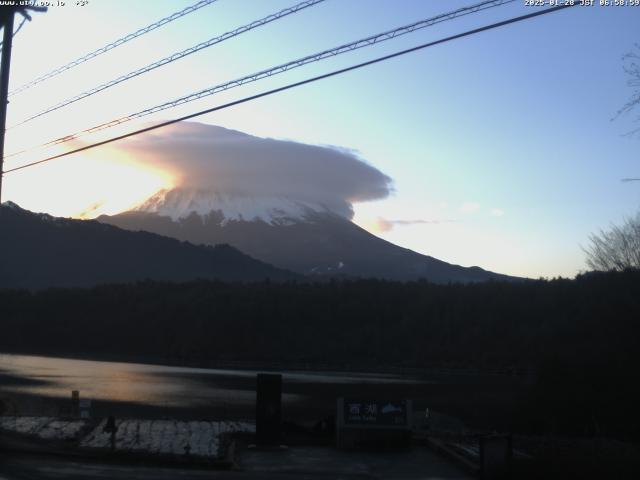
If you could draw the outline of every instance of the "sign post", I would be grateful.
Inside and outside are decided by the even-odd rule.
[[[79,415],[80,397],[80,393],[77,389],[72,391],[71,402],[71,417],[77,418]]]

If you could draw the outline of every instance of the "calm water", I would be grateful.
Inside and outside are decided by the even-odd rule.
[[[81,397],[98,400],[130,402],[163,407],[194,407],[216,404],[252,405],[255,401],[255,376],[258,371],[242,370],[206,369],[129,363],[67,359],[51,357],[0,354],[0,391],[24,393],[54,397],[69,398],[71,390],[80,390]],[[429,383],[425,381],[391,375],[379,375],[327,372],[298,372],[282,371],[284,385],[299,383],[315,385],[342,384],[375,384],[383,385]],[[283,403],[292,404],[304,401],[307,396],[284,392]],[[5,381],[12,377],[20,381]]]

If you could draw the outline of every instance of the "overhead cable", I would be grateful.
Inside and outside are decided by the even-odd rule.
[[[11,128],[17,127],[37,118],[69,105],[133,78],[180,59],[204,49],[257,28],[325,1],[326,0],[305,0],[305,1],[284,9],[220,35],[181,51],[173,54],[104,83],[90,89],[84,92],[64,100],[37,113],[10,127]]]
[[[354,65],[300,81],[227,103],[141,129],[81,147],[7,170],[3,173],[10,173],[61,158],[120,140],[147,132],[210,113],[228,108],[318,81],[332,77],[418,51],[433,46],[518,22],[572,7],[578,4],[567,4],[541,10],[524,15],[488,25],[430,42]]]
[[[227,82],[139,111],[93,127],[58,138],[36,147],[32,147],[6,156],[6,158],[27,152],[34,149],[56,145],[70,141],[86,135],[106,129],[171,108],[197,100],[224,91],[279,74],[312,63],[316,62],[358,49],[371,46],[439,23],[505,4],[514,2],[516,0],[489,0],[416,22],[326,50]]]
[[[9,92],[9,96],[17,94],[26,90],[44,81],[54,77],[66,71],[105,53],[134,39],[140,36],[150,32],[184,16],[211,4],[218,0],[201,0],[194,4],[157,21],[104,46],[86,54],[83,56],[42,75],[31,81]]]

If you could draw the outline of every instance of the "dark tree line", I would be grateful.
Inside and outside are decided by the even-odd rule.
[[[323,361],[338,364],[425,366],[529,367],[550,356],[579,359],[606,358],[608,363],[622,366],[634,356],[640,319],[640,271],[588,274],[569,280],[440,285],[423,282],[404,283],[370,280],[333,282],[322,284],[295,283],[273,284],[268,282],[243,285],[201,281],[182,284],[144,282],[133,285],[115,285],[86,289],[53,289],[39,292],[0,290],[0,318],[2,322],[0,349],[14,351],[152,356],[170,361],[211,364],[221,360],[275,361]]]

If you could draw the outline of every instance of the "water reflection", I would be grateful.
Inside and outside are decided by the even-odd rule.
[[[38,356],[0,354],[0,389],[5,391],[41,395],[52,397],[68,397],[71,390],[80,390],[83,397],[101,400],[129,402],[164,407],[193,407],[205,405],[252,405],[255,401],[255,376],[258,371],[219,369],[207,369],[115,362],[80,360]],[[417,383],[416,379],[409,379],[388,375],[293,372],[284,371],[284,378],[287,383],[336,384],[368,383],[372,384]],[[303,400],[306,396],[283,392],[283,403],[290,404]],[[18,378],[20,382],[2,381],[2,374],[7,378]]]

